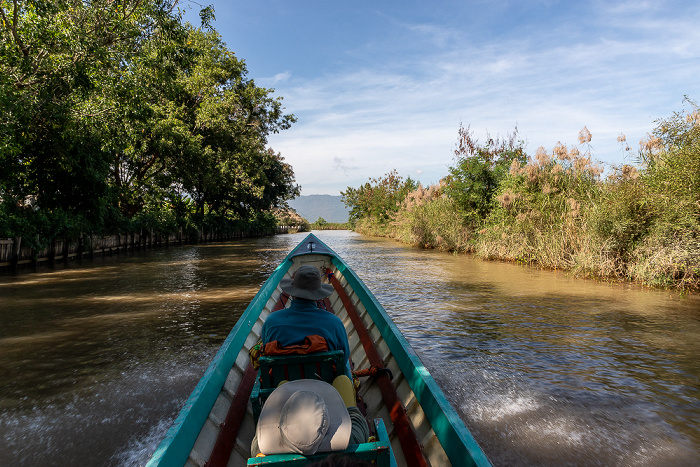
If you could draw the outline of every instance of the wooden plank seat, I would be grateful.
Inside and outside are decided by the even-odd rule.
[[[257,423],[264,402],[282,380],[292,381],[299,379],[319,379],[331,384],[337,376],[344,374],[345,362],[343,350],[335,350],[302,355],[266,356],[260,356],[259,361],[260,366],[258,376],[251,395],[251,403],[255,422]]]
[[[322,460],[331,455],[347,456],[368,461],[374,461],[378,467],[398,467],[392,451],[389,439],[384,423],[382,419],[375,419],[374,424],[377,435],[377,441],[353,445],[342,451],[319,453],[310,456],[306,456],[299,454],[278,454],[252,458],[248,458],[247,467],[256,466],[273,467],[277,466],[290,467],[302,466]]]

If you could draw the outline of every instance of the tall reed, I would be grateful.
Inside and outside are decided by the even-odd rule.
[[[406,243],[450,251],[473,252],[482,258],[515,261],[570,271],[577,275],[606,279],[635,281],[643,284],[687,290],[700,290],[700,111],[696,103],[689,101],[692,109],[659,121],[656,129],[641,141],[636,165],[611,166],[603,179],[603,166],[594,161],[591,154],[592,133],[585,127],[579,132],[578,145],[569,147],[558,142],[550,152],[541,147],[525,161],[514,137],[506,144],[497,145],[490,139],[482,149],[467,130],[460,128],[460,149],[467,140],[471,144],[460,159],[460,165],[438,184],[409,191],[392,215],[390,223],[380,222],[370,216],[359,219],[355,227],[363,233],[394,237]],[[497,189],[480,192],[474,188],[481,179],[497,181]],[[510,169],[504,175],[500,162],[511,159]],[[625,135],[620,135],[617,140],[629,151]],[[474,200],[479,192],[482,199]]]
[[[405,243],[449,251],[467,251],[471,249],[469,242],[469,231],[465,226],[459,207],[456,202],[444,194],[445,180],[425,188],[421,185],[415,190],[408,194],[401,208],[394,217],[392,225],[393,229],[393,236]]]

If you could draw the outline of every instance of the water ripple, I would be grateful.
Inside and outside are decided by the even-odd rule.
[[[402,246],[394,241],[363,237],[347,232],[318,232],[319,237],[341,255],[373,291],[437,381],[494,465],[698,465],[700,455],[700,298],[573,279],[564,274]],[[139,465],[157,444],[214,353],[261,284],[304,235],[283,235],[274,237],[168,249],[38,273],[0,277],[0,440],[0,465],[37,465],[48,457],[63,465],[81,464],[88,446],[95,465]]]

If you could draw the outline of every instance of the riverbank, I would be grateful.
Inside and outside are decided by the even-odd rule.
[[[43,248],[39,249],[22,241],[22,237],[8,238],[0,238],[0,272],[15,271],[22,267],[34,267],[46,265],[65,264],[72,261],[80,261],[97,257],[119,255],[147,249],[167,247],[171,245],[179,245],[234,240],[280,234],[295,233],[301,231],[296,226],[278,226],[259,231],[251,229],[231,231],[215,231],[199,230],[186,232],[182,230],[168,234],[151,231],[146,231],[121,234],[102,235],[86,234],[75,239],[65,238],[55,238]]]
[[[700,294],[700,243],[678,241],[669,245],[661,242],[656,246],[651,242],[641,247],[629,260],[625,261],[620,257],[610,257],[610,251],[582,240],[577,242],[583,246],[576,254],[557,252],[559,246],[553,238],[559,233],[563,239],[566,232],[546,233],[540,237],[506,234],[507,230],[495,228],[491,231],[476,233],[458,229],[450,229],[449,225],[459,223],[453,214],[440,217],[423,217],[439,227],[432,229],[423,224],[414,224],[405,220],[389,225],[379,225],[366,220],[358,222],[352,230],[362,235],[377,237],[391,238],[404,244],[460,254],[472,254],[485,261],[498,261],[521,264],[548,270],[560,270],[574,277],[597,280],[604,282],[633,283],[647,287],[665,289],[674,289],[687,293]]]
[[[394,171],[356,188],[348,187],[343,194],[355,231],[365,234],[395,238],[405,243],[454,252],[470,252],[483,259],[509,261],[569,272],[575,276],[610,281],[629,281],[647,286],[693,292],[700,292],[700,108],[690,100],[691,110],[658,122],[658,128],[641,142],[635,165],[605,167],[591,158],[591,132],[584,127],[579,136],[579,146],[568,147],[558,142],[550,152],[541,147],[532,158],[524,152],[524,141],[517,141],[517,132],[504,139],[490,139],[484,144],[479,143],[467,128],[460,128],[455,167],[437,184],[425,188],[409,178],[404,180]],[[624,144],[624,134],[618,140]]]

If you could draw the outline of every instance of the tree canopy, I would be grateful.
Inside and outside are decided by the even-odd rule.
[[[284,112],[281,97],[273,97],[273,90],[260,87],[248,77],[245,62],[229,49],[209,23],[214,11],[207,7],[202,13],[202,28],[184,22],[174,0],[50,0],[0,1],[0,228],[0,235],[22,235],[29,219],[38,216],[93,229],[112,229],[148,213],[166,211],[178,218],[203,219],[207,214],[232,219],[245,219],[282,205],[300,193],[291,166],[268,146],[268,135],[289,128],[296,118]],[[66,234],[56,225],[53,234]]]
[[[504,139],[487,136],[487,141],[481,144],[473,135],[469,127],[465,128],[460,124],[458,145],[454,152],[456,160],[455,166],[449,168],[449,175],[446,179],[445,192],[454,200],[464,213],[466,224],[472,227],[477,226],[488,214],[491,210],[494,196],[500,183],[506,176],[510,167],[514,161],[518,163],[525,163],[527,159],[524,149],[524,142],[517,139],[518,135],[517,128]]]
[[[341,192],[342,202],[350,209],[349,218],[351,225],[363,218],[371,218],[381,224],[387,224],[391,219],[393,214],[399,210],[400,204],[406,197],[408,193],[417,188],[417,183],[409,177],[405,180],[394,170],[379,178],[372,178],[359,188],[347,187],[345,191]]]

